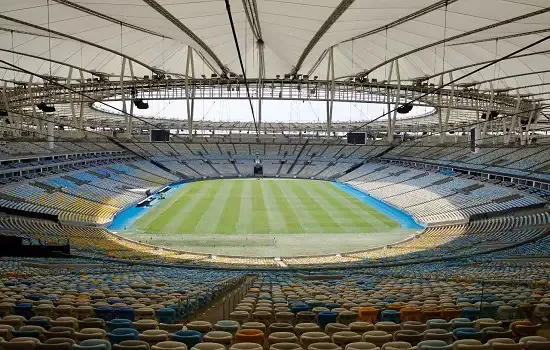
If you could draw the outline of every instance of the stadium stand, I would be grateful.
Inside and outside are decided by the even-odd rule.
[[[288,0],[194,1],[45,1],[1,1],[0,196],[0,350],[550,350],[550,177],[549,0],[296,1]]]

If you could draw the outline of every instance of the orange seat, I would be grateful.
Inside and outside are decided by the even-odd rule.
[[[374,324],[377,322],[379,310],[373,307],[359,307],[358,312],[358,319],[363,322],[368,322],[372,324]]]
[[[386,309],[391,310],[400,311],[402,309],[403,305],[400,303],[391,303],[393,304],[389,304]]]
[[[257,329],[242,329],[236,332],[235,339],[236,343],[254,343],[258,344],[263,345],[264,341],[264,333],[261,331]]]
[[[401,309],[401,314],[400,318],[401,322],[410,321],[422,321],[422,312],[420,309],[411,307],[405,307]]]

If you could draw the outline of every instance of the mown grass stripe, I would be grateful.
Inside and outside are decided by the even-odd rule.
[[[231,187],[228,200],[226,200],[223,208],[221,217],[219,219],[216,230],[217,233],[230,234],[235,233],[239,220],[240,216],[241,202],[243,187],[244,182],[237,180],[230,180]]]
[[[253,231],[252,233],[272,233],[270,228],[263,198],[263,192],[261,184],[261,180],[253,180],[252,183],[252,213],[253,223],[252,227]]]
[[[277,202],[269,184],[273,181],[267,180],[261,180],[261,186],[263,190],[264,200],[265,209],[267,214],[270,229],[272,233],[288,233],[288,229],[287,224],[285,218],[281,209],[277,204]]]
[[[286,192],[285,194],[279,185],[285,180],[269,180],[268,184],[272,193],[273,193],[275,202],[281,213],[285,219],[287,232],[292,233],[304,233],[306,232],[303,224],[296,212],[294,206],[289,202]]]
[[[167,233],[178,232],[177,229],[181,222],[180,222],[186,214],[185,213],[193,208],[196,202],[200,200],[212,185],[213,184],[208,184],[208,186],[198,186],[194,183],[186,185],[188,189],[182,196],[178,196],[174,202],[166,202],[167,209],[163,210],[160,208],[151,210],[148,215],[155,215],[157,212],[161,214],[156,217],[154,222],[150,225],[149,232],[162,233]]]
[[[252,180],[242,180],[243,185],[240,197],[240,207],[237,226],[236,227],[236,233],[252,233],[252,227],[253,219],[251,214],[252,210]]]
[[[292,186],[292,182],[296,180],[285,180],[281,181],[276,181],[277,186],[281,189],[284,197],[289,204],[289,208],[294,211],[296,215],[299,219],[301,225],[306,233],[319,233],[326,232],[323,228],[323,223],[313,216],[306,204],[301,201],[298,194],[294,190]]]
[[[173,194],[166,199],[158,203],[154,206],[153,210],[149,210],[142,216],[134,222],[133,227],[139,227],[145,229],[149,229],[155,222],[160,216],[164,215],[164,212],[172,208],[177,207],[176,203],[183,197],[188,195],[190,191],[193,191],[193,186],[184,185],[178,188],[178,192]]]
[[[296,181],[292,181],[291,186],[292,190],[296,193],[297,197],[296,197],[303,207],[308,211],[310,216],[314,218],[315,221],[321,224],[322,230],[321,232],[334,233],[338,233],[345,232],[343,228],[335,221],[331,218],[330,214],[326,211],[324,207],[319,204],[303,187],[310,187],[314,181],[309,181],[303,184],[299,183]]]
[[[222,181],[212,180],[212,185],[208,188],[206,190],[201,198],[197,201],[193,207],[183,215],[181,215],[185,213],[177,213],[177,219],[180,223],[174,232],[189,233],[201,233],[196,231],[197,226],[202,219],[204,215],[209,215],[207,209],[214,198],[219,189],[222,185]]]
[[[217,233],[217,229],[227,202],[230,202],[230,196],[231,190],[235,182],[230,180],[231,181],[220,181],[221,185],[213,196],[212,200],[204,213],[198,223],[195,231],[201,234],[212,233]]]
[[[311,197],[322,206],[330,217],[341,226],[345,232],[355,232],[363,230],[365,232],[369,232],[372,228],[369,211],[362,212],[359,214],[354,210],[350,210],[349,206],[344,205],[344,204],[337,195],[329,195],[320,189],[330,184],[321,182],[317,182],[311,186],[305,186],[304,190],[308,192]]]

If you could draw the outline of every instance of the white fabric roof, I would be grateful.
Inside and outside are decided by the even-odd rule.
[[[550,34],[550,0],[449,0],[446,7],[444,1],[423,0],[229,0],[248,77],[258,77],[257,46],[243,4],[255,5],[262,38],[265,44],[265,77],[290,73],[304,55],[299,72],[326,78],[328,54],[316,65],[325,50],[334,46],[335,77],[353,76],[400,55],[404,55],[399,61],[401,79],[408,80],[499,58]],[[0,49],[19,52],[0,51],[0,59],[39,74],[48,74],[50,67],[49,59],[61,62],[51,64],[52,75],[66,77],[70,68],[66,64],[119,76],[121,69],[121,53],[144,64],[133,63],[135,76],[151,75],[150,67],[156,67],[172,74],[184,74],[188,44],[203,55],[219,71],[218,61],[237,74],[241,73],[224,0],[49,0],[0,0]],[[520,90],[524,94],[534,94],[541,99],[549,98],[550,63],[550,39],[521,53],[522,57],[503,61],[461,81],[468,82],[495,79],[494,88],[511,88],[529,86]],[[0,77],[5,80],[29,80],[28,74],[4,68],[0,70]],[[368,75],[370,79],[386,80],[389,65],[385,64]],[[462,34],[480,29],[484,30],[412,53],[416,49]],[[213,73],[199,58],[195,57],[197,75]],[[479,68],[475,67],[453,71],[453,79]],[[187,28],[187,32],[178,27],[170,18],[177,20]],[[413,14],[424,9],[426,13],[407,19]],[[310,52],[303,55],[308,45],[314,44]],[[351,40],[377,29],[381,31]],[[339,16],[334,13],[337,8],[344,8]],[[42,58],[33,58],[21,54],[35,55]],[[439,77],[429,81],[438,84]],[[522,74],[530,75],[499,79]],[[319,41],[311,40],[318,34]]]

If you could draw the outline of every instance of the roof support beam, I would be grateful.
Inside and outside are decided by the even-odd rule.
[[[13,136],[19,137],[18,136],[20,131],[18,127],[18,123],[14,115],[11,111],[11,110],[7,96],[7,81],[4,81],[3,87],[2,90],[2,98],[5,110],[7,113],[7,120],[9,120],[10,124],[14,125],[14,129]]]
[[[248,23],[256,40],[258,51],[258,79],[257,86],[258,108],[258,122],[257,124],[258,132],[261,133],[262,114],[263,81],[264,76],[265,78],[265,65],[264,44],[258,10],[256,0],[242,0],[243,6]]]
[[[261,27],[259,18],[259,14],[257,8],[257,4],[256,0],[242,0],[243,6],[247,20],[254,36],[258,40],[263,40],[262,35]]]
[[[442,108],[437,106],[436,111],[437,109],[439,131],[440,141],[444,143],[444,134],[443,130],[444,130],[442,114]],[[441,88],[443,85],[443,75],[441,75],[439,79],[439,84],[437,85]],[[441,95],[438,95],[438,104],[441,105]]]
[[[390,90],[387,86],[386,91],[386,104],[388,112],[387,113],[388,120],[387,127],[387,141],[391,143],[392,141],[393,143],[393,134],[391,131],[392,127],[391,110],[391,105]],[[388,72],[388,80],[391,80],[392,73],[393,73],[394,62],[393,60],[390,64]]]
[[[258,69],[259,69],[258,76],[258,84],[257,88],[258,102],[258,130],[261,134],[262,111],[262,107],[263,87],[263,78],[265,73],[264,58],[264,45],[262,40],[258,40],[258,62],[259,60]]]
[[[514,78],[526,76],[530,75],[541,74],[549,73],[550,69],[547,70],[537,71],[522,73],[495,78],[489,79],[482,81],[476,81],[471,84],[475,84],[477,85],[481,84],[490,83],[501,80]],[[515,89],[517,88],[513,88],[511,90]]]
[[[401,92],[401,80],[399,62],[397,59],[395,62],[395,67],[397,83],[396,97],[395,102],[393,114],[393,119],[391,123],[391,128],[392,142],[393,140],[393,136],[395,131],[395,127],[397,116],[397,108],[398,108],[400,104]]]
[[[515,137],[516,129],[516,121],[517,117],[520,113],[521,99],[519,95],[519,90],[517,90],[517,100],[515,108],[515,112],[511,117],[511,121],[507,131],[505,129],[504,144],[508,145],[510,141],[511,135],[513,133]]]
[[[62,37],[69,39],[91,46],[111,53],[125,58],[136,63],[153,72],[158,71],[153,67],[149,66],[149,65],[134,58],[101,45],[67,34],[53,30],[37,25],[11,17],[0,14],[0,19],[7,20],[16,23],[45,31],[56,35]]]
[[[79,138],[83,138],[87,136],[87,133],[85,132],[84,123],[84,113],[85,103],[84,96],[83,92],[84,88],[81,88],[80,99],[80,108],[78,122],[78,126]],[[80,72],[79,70],[81,82],[85,81],[84,80],[83,72],[81,69]]]
[[[21,34],[33,36],[38,37],[50,38],[50,37],[50,36],[43,34],[31,32],[13,29],[11,28],[4,28],[0,27],[0,31],[4,31],[5,32]],[[61,39],[56,37],[51,37],[52,38],[57,39]]]
[[[353,4],[355,0],[342,0],[338,6],[334,10],[331,14],[314,35],[300,56],[296,64],[292,69],[291,74],[296,74],[300,70],[303,63],[313,48],[319,41],[323,36],[331,27],[346,10]]]
[[[29,83],[27,87],[27,90],[30,97],[31,107],[31,109],[33,121],[37,127],[40,131],[41,132],[43,128],[43,121],[37,117],[36,106],[36,105],[33,93],[32,85],[33,75],[30,75],[29,79]],[[7,105],[5,105],[6,107],[7,109]]]
[[[327,76],[327,81],[332,82],[326,86],[330,90],[326,92],[328,97],[326,106],[327,112],[327,139],[330,139],[332,126],[332,121],[333,107],[335,95],[335,87],[334,70],[334,66],[333,47],[331,47],[328,53]]]
[[[185,86],[186,102],[188,122],[188,128],[189,138],[192,139],[193,137],[193,127],[194,109],[194,105],[195,87],[189,87],[189,74],[191,71],[191,76],[194,80],[195,76],[195,72],[193,56],[193,49],[189,46],[188,46],[185,75]]]
[[[471,68],[493,62],[495,60],[487,60],[489,61],[484,61],[457,67],[450,69],[431,75],[420,77],[418,79],[424,80],[428,80],[436,77],[442,75],[460,70]],[[503,59],[502,61],[522,58],[537,55],[546,55],[550,53],[550,50],[543,50],[541,51],[530,52],[524,54],[516,55]]]
[[[536,106],[536,107],[533,111],[533,119],[530,119],[528,124],[527,127],[527,142],[529,145],[532,144],[533,137],[535,132],[531,132],[531,126],[533,130],[537,130],[540,110],[539,107],[541,106]]]
[[[545,33],[550,31],[550,27],[546,29],[538,30],[526,32],[507,35],[489,38],[470,41],[450,44],[449,46],[455,46],[480,43],[500,40],[504,40],[519,37],[531,35],[533,35]]]
[[[329,50],[329,49],[325,50],[324,50],[320,57],[318,59],[308,72],[308,76],[311,76],[316,69],[318,68],[322,61],[326,56]]]
[[[370,31],[353,37],[340,42],[340,43],[344,43],[355,40],[367,37],[387,30],[391,28],[396,27],[410,21],[432,12],[448,5],[459,0],[441,0],[436,3],[421,9],[415,12],[385,25],[377,28]]]
[[[216,63],[220,68],[222,72],[227,73],[230,71],[221,61],[208,45],[178,19],[161,5],[154,0],[142,0],[147,4],[155,10],[173,24],[177,27],[188,36],[208,54]]]
[[[453,82],[450,87],[451,89],[449,101],[446,111],[445,119],[443,127],[443,130],[447,130],[449,122],[451,111],[451,105],[454,103],[454,99],[455,85]],[[449,81],[453,81],[453,77],[452,73],[449,73]]]
[[[24,56],[49,62],[69,67],[69,68],[73,69],[81,70],[85,72],[93,75],[97,75],[97,72],[92,71],[76,66],[60,61],[47,58],[48,57],[35,55],[3,48],[0,47],[0,51],[12,53],[17,55]]]
[[[485,122],[483,122],[483,128],[481,134],[481,138],[480,142],[481,144],[485,143],[485,140],[487,136],[487,130],[489,122],[488,120],[489,118],[490,113],[493,109],[493,106],[495,94],[494,92],[493,85],[491,82],[489,82],[490,86],[490,100],[488,106],[487,104],[487,109],[485,113],[486,117]]]
[[[388,59],[376,65],[375,66],[357,74],[357,76],[362,77],[366,76],[375,70],[384,66],[390,62],[396,59],[402,58],[410,55],[427,49],[436,46],[462,38],[474,34],[515,22],[540,15],[545,13],[550,12],[550,6],[536,11],[525,14],[502,21],[498,22],[482,27],[440,40],[417,48],[403,53],[396,56]]]
[[[64,0],[53,0],[53,1],[94,16],[116,24],[122,25],[122,26],[152,35],[165,38],[172,39],[161,34],[126,22],[119,20],[115,18],[99,12],[93,10],[70,1]]]

